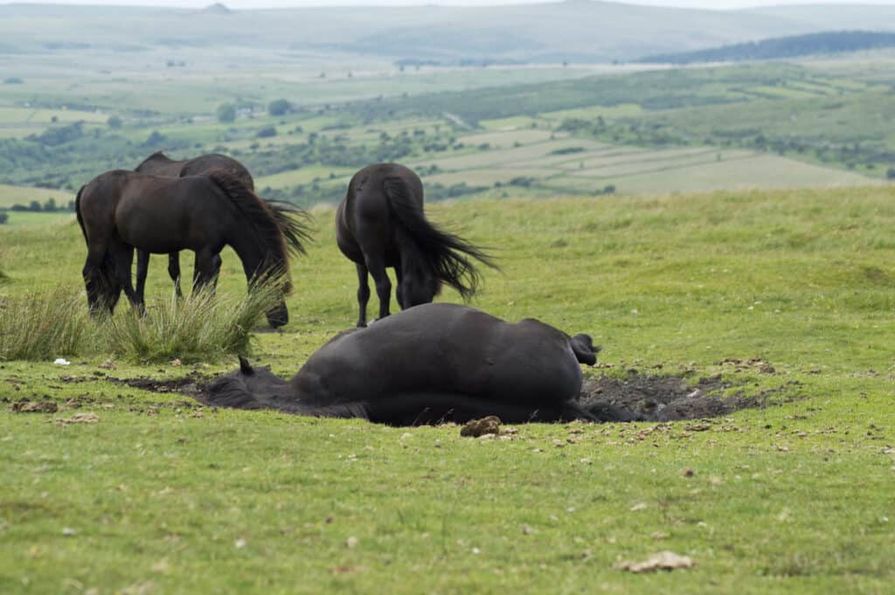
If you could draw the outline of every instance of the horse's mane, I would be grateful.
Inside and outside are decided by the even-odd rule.
[[[255,239],[270,256],[263,263],[258,273],[268,271],[270,266],[273,275],[285,279],[285,289],[289,291],[289,256],[283,230],[273,210],[266,202],[251,191],[240,181],[228,173],[220,170],[208,172],[207,177],[218,187],[249,223],[248,227]]]
[[[391,176],[383,179],[383,188],[392,211],[406,236],[405,241],[410,240],[417,249],[415,254],[409,255],[429,268],[437,279],[457,290],[464,299],[470,299],[476,292],[481,282],[481,275],[471,259],[475,259],[494,269],[498,269],[492,258],[483,250],[450,233],[444,231],[427,221],[421,209],[413,202],[407,183],[401,177]]]
[[[312,217],[308,212],[293,204],[282,201],[264,199],[281,229],[288,247],[293,254],[303,255],[307,253],[304,243],[311,242]]]

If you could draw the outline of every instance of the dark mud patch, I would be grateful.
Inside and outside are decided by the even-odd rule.
[[[681,376],[650,376],[633,371],[623,378],[606,376],[585,380],[579,399],[582,407],[599,418],[615,421],[668,421],[709,418],[728,415],[739,409],[765,407],[773,391],[765,391],[756,396],[746,397],[742,391],[729,394],[736,384],[719,376],[703,378],[693,383]]]
[[[690,377],[668,375],[662,376],[649,375],[632,370],[624,377],[608,376],[586,379],[579,397],[581,407],[603,421],[647,421],[660,422],[701,419],[725,416],[742,409],[767,407],[774,394],[785,392],[786,386],[762,391],[754,395],[746,396],[741,382],[714,376],[694,380]],[[185,377],[164,380],[145,377],[130,379],[108,378],[112,381],[149,392],[182,394],[193,398],[195,406],[207,405],[206,390],[214,379],[197,374],[192,374]]]

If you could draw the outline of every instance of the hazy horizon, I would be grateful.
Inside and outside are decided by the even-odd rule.
[[[480,6],[536,4],[560,2],[564,0],[260,0],[224,0],[222,3],[230,8],[239,10],[284,8],[355,6],[418,6],[433,5],[456,6]],[[817,5],[871,5],[890,6],[895,5],[895,0],[620,0],[613,3],[669,7],[726,10],[778,6]],[[0,0],[0,5],[17,4],[132,6],[177,8],[200,8],[213,4],[216,0],[61,0],[26,2],[14,0]]]

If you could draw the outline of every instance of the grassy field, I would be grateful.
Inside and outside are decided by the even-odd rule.
[[[183,395],[151,393],[111,380],[209,375],[234,367],[228,360],[184,366],[109,359],[107,352],[73,358],[70,366],[18,361],[0,362],[3,407],[0,411],[0,589],[4,592],[318,592],[330,590],[365,592],[745,592],[887,592],[895,577],[892,559],[895,417],[891,404],[895,242],[890,238],[895,216],[892,188],[865,187],[834,191],[726,192],[675,197],[472,201],[430,206],[430,218],[494,249],[504,273],[488,272],[476,306],[508,319],[536,317],[571,332],[590,332],[604,348],[601,366],[588,375],[679,374],[693,381],[718,374],[744,395],[767,394],[768,406],[698,423],[522,426],[509,441],[459,438],[457,427],[394,429],[353,421],[303,419],[276,413],[207,410]],[[316,208],[319,232],[308,256],[293,265],[292,320],[282,333],[258,333],[253,360],[290,376],[320,344],[355,320],[354,269],[334,248],[331,208]],[[58,220],[0,229],[0,267],[7,276],[0,295],[19,296],[33,289],[78,285],[85,247],[75,224]],[[665,549],[693,557],[695,569],[638,576],[614,568],[620,560],[639,560]],[[220,292],[234,296],[245,290],[234,256],[225,252]],[[155,301],[171,295],[162,259],[153,259],[149,290]],[[25,398],[55,402],[57,413],[12,413],[11,404]],[[757,357],[772,365],[773,372],[735,364]]]

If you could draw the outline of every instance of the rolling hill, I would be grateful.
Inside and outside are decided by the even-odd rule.
[[[137,60],[141,53],[156,49],[185,52],[197,48],[268,48],[283,52],[302,52],[363,54],[389,60],[413,58],[448,64],[488,61],[521,62],[598,62],[632,60],[652,54],[695,50],[773,37],[804,34],[837,28],[895,30],[895,7],[857,6],[836,9],[826,6],[734,11],[699,10],[652,7],[585,0],[517,6],[463,7],[450,6],[315,8],[239,11],[204,11],[139,7],[58,6],[17,4],[0,6],[0,53],[11,55],[26,53],[81,52],[86,56],[98,52],[117,52],[123,60]]]

